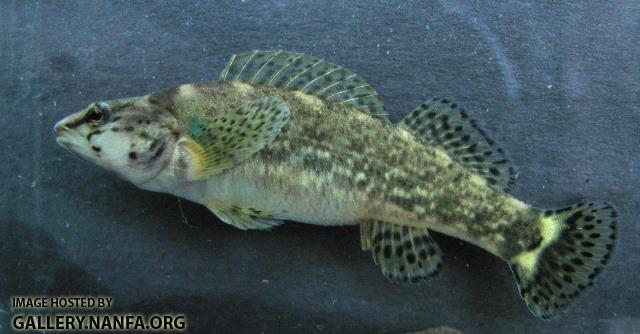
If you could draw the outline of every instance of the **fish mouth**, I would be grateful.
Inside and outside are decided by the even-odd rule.
[[[61,146],[68,148],[72,145],[71,141],[67,138],[62,136],[60,136],[56,138],[56,142]]]
[[[81,134],[75,129],[73,124],[77,121],[79,112],[66,117],[56,123],[53,128],[53,131],[57,134],[56,141],[59,145],[81,160],[90,163],[94,163],[95,157],[93,157],[91,152],[87,149],[89,144]]]
[[[61,146],[72,152],[77,155],[75,151],[79,148],[74,137],[79,136],[67,126],[69,120],[73,115],[60,120],[54,126],[53,130],[57,135],[56,142]]]
[[[61,135],[66,132],[70,130],[69,129],[66,125],[66,118],[62,120],[61,120],[54,125],[54,129],[53,129],[56,134]]]
[[[79,148],[70,139],[63,136],[60,136],[55,139],[58,144],[66,149],[76,157],[83,161],[85,161],[91,163],[91,161],[84,155],[80,153],[79,152]]]
[[[57,144],[64,148],[70,152],[75,156],[81,160],[91,163],[91,160],[83,153],[83,149],[82,145],[78,145],[78,134],[67,126],[69,118],[68,117],[61,120],[55,124],[53,130],[57,135],[56,140]]]

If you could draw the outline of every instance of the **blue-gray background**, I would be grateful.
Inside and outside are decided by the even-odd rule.
[[[0,290],[2,298],[22,294],[106,294],[114,296],[117,312],[186,312],[192,332],[297,332],[394,333],[445,325],[470,333],[522,332],[630,332],[640,327],[639,275],[640,129],[640,11],[638,1],[588,2],[548,5],[517,1],[487,4],[474,2],[274,1],[179,2],[15,1],[0,1],[0,143],[2,147],[0,206]],[[521,172],[514,195],[539,207],[557,207],[585,199],[604,199],[614,202],[620,211],[620,243],[611,265],[589,294],[560,319],[546,322],[532,317],[519,297],[507,265],[484,251],[442,235],[435,236],[448,256],[440,277],[420,286],[396,286],[386,281],[368,254],[360,251],[358,228],[324,228],[290,223],[271,232],[243,232],[221,223],[203,207],[183,201],[184,220],[175,197],[141,191],[109,174],[78,160],[56,145],[51,128],[58,119],[96,100],[141,95],[167,86],[215,79],[231,54],[255,49],[280,49],[306,52],[342,65],[359,74],[377,89],[396,120],[430,96],[448,96],[469,109],[509,152]],[[9,315],[0,313],[1,330],[7,330]]]

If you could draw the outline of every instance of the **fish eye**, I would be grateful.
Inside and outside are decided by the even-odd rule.
[[[95,125],[97,123],[101,121],[104,117],[105,113],[107,113],[110,109],[110,107],[108,103],[104,102],[97,102],[92,109],[87,112],[86,119],[91,123]]]
[[[93,109],[89,110],[86,116],[87,120],[92,123],[96,123],[102,120],[104,116],[102,110],[98,108],[91,108]]]

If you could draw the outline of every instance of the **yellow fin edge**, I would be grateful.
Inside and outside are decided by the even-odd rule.
[[[190,139],[181,139],[178,144],[179,144],[182,151],[179,157],[184,160],[186,168],[185,172],[188,180],[193,180],[197,179],[203,175],[205,167],[205,152],[203,148],[196,142]]]

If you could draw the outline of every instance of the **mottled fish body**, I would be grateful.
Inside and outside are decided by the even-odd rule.
[[[113,171],[143,189],[173,194],[207,206],[223,221],[242,229],[269,229],[287,220],[320,225],[360,225],[363,250],[370,250],[385,275],[392,280],[407,283],[421,281],[439,272],[443,255],[428,230],[434,230],[471,242],[509,262],[526,303],[535,315],[547,318],[557,315],[594,280],[609,259],[614,245],[616,211],[605,202],[582,203],[559,210],[542,210],[529,206],[508,194],[517,173],[504,153],[460,106],[446,99],[433,99],[412,111],[398,124],[391,124],[376,92],[366,82],[344,68],[304,54],[278,51],[256,51],[234,56],[216,82],[184,85],[137,98],[99,102],[57,123],[58,142],[82,158]]]

